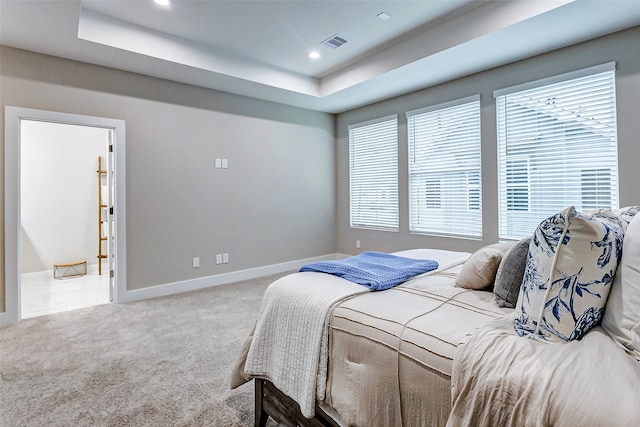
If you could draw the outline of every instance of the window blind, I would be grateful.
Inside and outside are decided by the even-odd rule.
[[[354,228],[376,229],[390,231],[398,231],[399,224],[398,201],[398,142],[397,115],[393,115],[374,120],[349,126],[349,155],[350,209],[350,225]]]
[[[480,96],[473,96],[406,113],[407,117],[409,152],[409,214],[410,232],[415,233],[436,234],[471,237],[482,237],[481,147],[480,124]]]
[[[503,90],[496,93],[498,141],[499,233],[500,239],[518,239],[532,234],[541,220],[571,205],[579,211],[601,208],[614,209],[618,207],[618,179],[615,80],[615,64],[605,64],[588,69],[565,75],[561,81],[545,80],[546,84],[521,90]]]

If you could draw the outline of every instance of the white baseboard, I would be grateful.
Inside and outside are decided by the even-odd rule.
[[[343,258],[345,256],[336,253],[322,256],[259,267],[189,280],[182,281],[153,286],[136,290],[127,291],[125,297],[124,303],[143,300],[206,288],[260,277],[299,269],[302,265],[313,262],[332,260]]]

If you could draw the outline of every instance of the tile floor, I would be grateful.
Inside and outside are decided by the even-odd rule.
[[[47,271],[21,274],[21,307],[23,319],[54,313],[77,309],[95,305],[109,303],[108,275],[103,270],[103,275],[98,275],[96,265],[89,265],[87,275],[54,280],[52,270]]]

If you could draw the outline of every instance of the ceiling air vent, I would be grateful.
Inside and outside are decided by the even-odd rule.
[[[320,43],[328,48],[335,49],[341,46],[346,43],[347,43],[347,40],[340,36],[336,34],[322,42]]]

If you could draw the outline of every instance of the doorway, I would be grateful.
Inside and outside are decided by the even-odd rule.
[[[21,215],[21,318],[27,318],[108,303],[111,299],[109,287],[109,246],[115,244],[115,238],[112,234],[107,210],[112,193],[109,146],[112,130],[98,127],[31,120],[21,121],[20,181],[21,185],[20,211]]]
[[[47,282],[40,285],[45,290],[82,290],[82,280],[105,276],[97,279],[105,288],[98,302],[125,302],[126,280],[125,233],[125,132],[124,121],[111,119],[13,107],[5,108],[5,312],[0,314],[0,327],[15,323],[24,317],[33,317],[33,312],[23,313],[23,296],[28,298],[33,290],[29,279],[40,276],[47,276]],[[80,169],[86,170],[83,178],[74,175]],[[74,303],[56,311],[72,310]],[[75,161],[85,163],[92,156],[91,165],[82,165]],[[96,280],[87,285],[96,291]],[[95,296],[86,295],[89,301],[96,301]],[[98,190],[98,176],[104,185]],[[44,185],[43,181],[51,181],[55,186]],[[67,184],[61,184],[60,177],[67,179]],[[83,190],[90,187],[94,190],[89,194]],[[85,173],[88,166],[91,178]],[[102,142],[86,143],[95,139]],[[64,268],[73,264],[73,269]],[[99,268],[103,274],[95,273]]]

